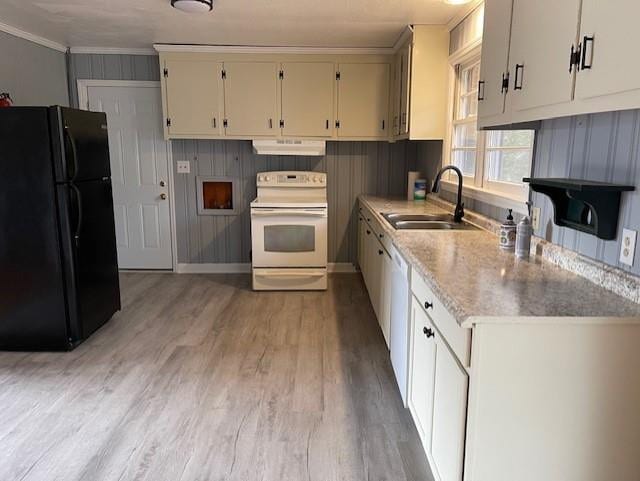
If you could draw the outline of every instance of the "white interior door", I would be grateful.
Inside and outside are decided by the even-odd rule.
[[[117,243],[119,268],[132,269],[172,269],[172,259],[168,175],[168,147],[163,138],[161,96],[159,83],[157,86],[88,86],[87,94],[89,110],[106,112],[107,116]]]

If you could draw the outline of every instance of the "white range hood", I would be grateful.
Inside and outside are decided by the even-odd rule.
[[[253,147],[254,153],[261,155],[287,155],[310,156],[323,156],[326,152],[326,141],[316,141],[279,139],[277,140],[253,140]]]

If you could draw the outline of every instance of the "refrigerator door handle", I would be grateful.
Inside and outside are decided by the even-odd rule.
[[[73,161],[73,170],[74,168],[73,175],[68,179],[72,182],[77,178],[79,166],[78,162],[77,153],[77,148],[75,140],[70,131],[68,126],[65,126],[64,129],[65,134],[69,140],[71,148],[72,157]]]
[[[82,226],[83,214],[82,203],[82,199],[81,194],[79,188],[75,185],[71,183],[69,186],[74,192],[77,198],[77,220],[76,227],[75,231],[73,235],[76,247],[79,247],[80,234]]]

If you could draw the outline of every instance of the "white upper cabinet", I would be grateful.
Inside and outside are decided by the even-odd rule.
[[[485,0],[484,12],[484,34],[482,40],[482,50],[480,82],[478,86],[478,125],[481,129],[486,122],[497,123],[509,123],[509,118],[505,114],[505,98],[508,87],[509,67],[509,52],[511,32],[511,20],[513,0]]]
[[[405,135],[409,133],[409,105],[411,82],[410,83],[411,63],[411,56],[412,48],[410,43],[400,50],[399,59],[400,57],[400,67],[399,80],[400,84],[399,95],[399,135]]]
[[[478,124],[480,128],[496,127],[564,116],[598,112],[640,108],[640,63],[633,61],[636,46],[631,40],[640,12],[640,2],[633,0],[566,0],[559,2],[552,0],[486,0],[483,39],[481,85]],[[508,58],[509,86],[503,105],[499,89],[504,58]],[[509,8],[514,3],[510,20]]]
[[[391,94],[392,110],[392,130],[391,134],[394,136],[400,136],[400,115],[401,93],[402,58],[401,54],[397,53],[394,58],[393,67],[393,85]]]
[[[164,82],[166,113],[165,126],[166,134],[177,137],[193,135],[204,136],[217,136],[221,135],[223,98],[222,82],[221,80],[222,64],[216,61],[187,59],[181,60],[174,59],[164,62],[163,74]]]
[[[580,0],[564,0],[560,2],[556,0],[514,0],[510,58],[511,92],[511,105],[513,118],[515,122],[539,119],[541,114],[536,109],[542,110],[542,115],[552,110],[544,109],[551,106],[558,108],[572,101],[575,67],[570,68],[569,62],[571,47],[577,49],[577,29]]]
[[[423,140],[444,138],[446,119],[446,99],[448,59],[448,31],[443,26],[415,26],[412,32],[408,30],[402,48],[393,54],[388,52],[355,54],[282,52],[264,48],[265,52],[240,53],[182,48],[178,51],[160,49],[161,74],[165,68],[171,72],[163,80],[163,108],[166,138],[223,138],[246,139],[275,138],[361,140],[394,140],[400,138]]]
[[[338,85],[338,137],[369,139],[387,138],[389,134],[388,126],[389,108],[389,95],[390,69],[388,63],[340,63],[338,67],[339,76]]]
[[[228,136],[249,138],[262,137],[276,137],[279,127],[278,102],[278,64],[274,62],[224,62],[225,112],[225,129]]]
[[[640,16],[640,2],[636,0],[583,0],[580,27],[580,36],[582,51],[580,62],[580,70],[577,75],[576,92],[576,100],[592,100],[598,103],[603,96],[610,96],[611,101],[623,108],[640,108],[640,64],[637,60],[637,43],[633,40]]]
[[[282,98],[282,134],[286,137],[332,137],[335,121],[334,111],[335,65],[329,62],[289,62],[282,64],[281,94]]]
[[[401,107],[401,117],[403,113],[405,124],[403,130],[405,136],[412,140],[440,140],[445,138],[447,121],[447,98],[449,67],[448,53],[449,47],[449,32],[446,27],[427,25],[414,25],[412,43],[405,53],[405,61],[407,65],[404,74],[403,86],[408,86],[402,94],[402,102],[405,107]]]

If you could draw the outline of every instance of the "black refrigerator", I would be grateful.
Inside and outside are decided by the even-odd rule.
[[[0,107],[0,350],[70,350],[88,337],[111,318],[120,308],[120,298],[106,114],[59,107]]]

